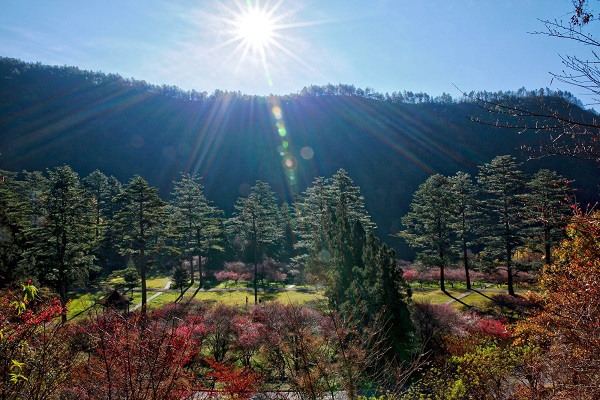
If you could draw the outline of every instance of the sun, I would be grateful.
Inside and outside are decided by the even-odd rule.
[[[220,7],[215,15],[213,32],[217,33],[218,44],[210,51],[219,52],[229,48],[225,63],[237,59],[234,74],[240,71],[244,74],[256,72],[261,69],[269,86],[274,85],[271,73],[272,66],[280,77],[282,72],[286,73],[290,66],[296,67],[301,66],[307,70],[311,69],[306,58],[298,49],[307,48],[306,42],[299,37],[298,30],[305,27],[322,23],[318,21],[299,21],[297,18],[301,9],[297,4],[288,0],[225,0],[217,0]]]
[[[266,46],[273,42],[276,28],[274,18],[267,12],[256,7],[254,8],[250,8],[242,14],[240,14],[235,24],[236,28],[236,34],[244,44],[259,52],[263,52]]]

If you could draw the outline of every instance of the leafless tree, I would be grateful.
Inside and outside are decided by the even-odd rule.
[[[600,121],[593,111],[585,111],[568,98],[557,96],[546,96],[541,92],[539,96],[529,96],[525,99],[520,98],[504,100],[491,99],[475,95],[465,95],[478,103],[483,109],[489,113],[489,117],[473,116],[472,120],[488,125],[519,130],[519,132],[532,131],[545,134],[545,138],[537,148],[522,146],[529,154],[531,159],[552,155],[564,155],[576,158],[600,162]],[[561,55],[564,70],[558,73],[551,73],[551,82],[555,80],[572,86],[581,90],[580,96],[590,97],[585,106],[591,107],[600,104],[600,59],[598,51],[600,43],[589,30],[590,25],[598,23],[599,16],[595,15],[590,0],[572,0],[572,12],[568,21],[558,20],[539,20],[545,25],[545,30],[531,33],[562,39],[575,41],[590,51],[585,57],[574,55]]]

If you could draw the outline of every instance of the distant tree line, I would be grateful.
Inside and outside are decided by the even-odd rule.
[[[132,78],[124,78],[118,74],[88,71],[71,66],[48,66],[39,62],[33,63],[27,63],[17,59],[5,57],[0,57],[0,75],[5,79],[40,79],[45,75],[80,80],[95,86],[121,86],[129,89],[186,101],[210,102],[223,98],[234,98],[244,100],[259,98],[266,100],[273,96],[263,96],[247,95],[237,91],[223,91],[218,89],[210,94],[205,91],[189,90],[185,91],[174,85],[156,85]],[[515,91],[510,90],[493,92],[483,91],[473,91],[461,94],[459,98],[453,98],[449,93],[443,93],[438,96],[432,96],[426,93],[409,91],[395,91],[391,93],[380,93],[369,87],[362,89],[350,84],[333,84],[329,83],[325,85],[311,85],[294,94],[278,96],[282,101],[300,98],[305,98],[327,96],[352,96],[388,102],[394,104],[450,104],[460,102],[478,102],[485,101],[496,102],[523,99],[555,98],[565,100],[569,103],[582,107],[584,106],[573,94],[567,91],[542,88],[535,90],[528,90],[523,87]]]

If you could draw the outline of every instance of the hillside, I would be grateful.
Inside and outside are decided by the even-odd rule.
[[[378,226],[378,236],[397,245],[389,235],[400,230],[400,218],[406,213],[413,191],[432,173],[453,174],[460,170],[475,174],[478,166],[501,154],[513,154],[521,160],[527,159],[518,149],[521,144],[536,145],[540,138],[533,133],[520,134],[471,122],[468,117],[483,113],[476,103],[467,102],[396,103],[366,96],[316,95],[299,95],[271,98],[244,96],[238,93],[187,93],[171,87],[152,85],[114,75],[89,72],[70,67],[49,67],[0,57],[0,170],[39,170],[68,163],[83,176],[96,169],[125,182],[136,173],[143,176],[166,197],[180,171],[203,175],[206,195],[229,214],[235,200],[259,179],[269,182],[281,198],[289,199],[301,191],[317,176],[329,176],[343,167],[361,188],[369,211]],[[595,201],[598,183],[596,165],[571,159],[548,158],[525,163],[523,168],[529,172],[549,167],[574,181],[581,202]],[[274,105],[280,107],[281,112],[272,113]]]

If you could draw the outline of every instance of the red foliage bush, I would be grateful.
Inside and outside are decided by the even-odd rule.
[[[228,365],[210,360],[206,360],[213,371],[208,373],[207,377],[214,379],[214,382],[218,388],[232,399],[249,399],[257,389],[261,380],[259,375],[247,367],[241,368],[236,367],[230,364]]]
[[[179,399],[191,393],[191,376],[183,367],[196,353],[198,348],[193,327],[183,324],[175,328],[172,322],[155,321],[138,314],[127,318],[110,313],[99,316],[95,322],[90,324],[86,330],[94,339],[93,351],[86,360],[72,375],[72,385],[65,393],[80,399],[142,398],[153,399]]]

